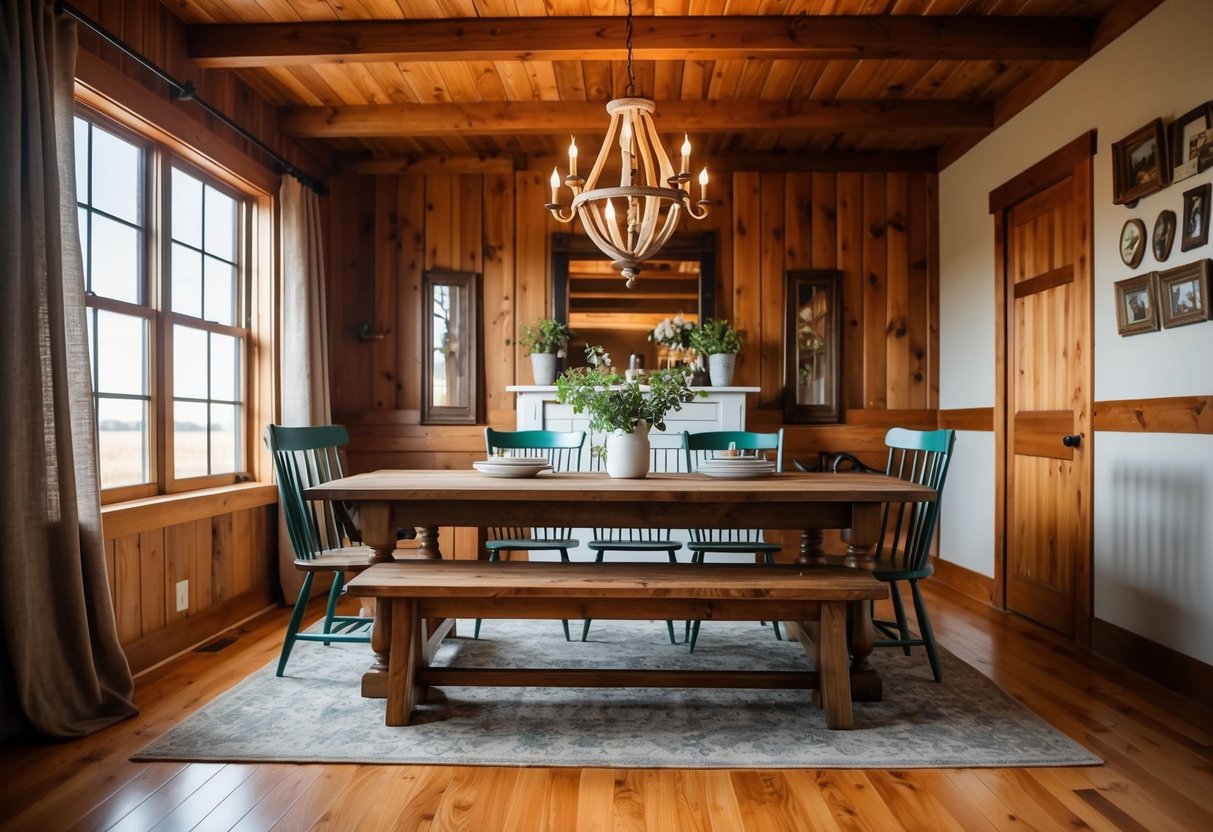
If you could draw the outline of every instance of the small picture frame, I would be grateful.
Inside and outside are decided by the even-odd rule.
[[[1114,204],[1131,204],[1142,197],[1159,191],[1169,183],[1171,170],[1168,161],[1168,154],[1164,127],[1161,119],[1157,119],[1135,131],[1124,139],[1112,145]]]
[[[1182,232],[1180,251],[1187,251],[1207,244],[1209,239],[1210,217],[1210,199],[1213,183],[1206,183],[1184,192],[1183,199]]]
[[[1199,158],[1203,149],[1207,158],[1213,148],[1205,149],[1213,138],[1213,132],[1209,132],[1213,125],[1213,102],[1207,102],[1179,117],[1170,127],[1171,141],[1171,163],[1173,167],[1172,182],[1177,182],[1199,172]]]
[[[1208,320],[1210,307],[1209,298],[1210,281],[1209,260],[1205,259],[1192,263],[1158,272],[1158,292],[1162,326],[1167,329]]]
[[[1177,217],[1175,211],[1167,209],[1160,212],[1154,225],[1152,241],[1153,255],[1157,262],[1165,262],[1169,257],[1172,249],[1177,221]]]
[[[1159,330],[1154,276],[1152,272],[1116,282],[1114,286],[1116,295],[1116,306],[1118,333],[1124,336]]]

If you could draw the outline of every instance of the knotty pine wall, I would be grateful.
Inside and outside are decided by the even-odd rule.
[[[548,196],[544,162],[533,162],[528,171],[491,174],[345,175],[332,180],[329,294],[334,418],[352,429],[351,465],[356,471],[378,467],[462,468],[483,453],[483,426],[430,426],[420,424],[420,294],[422,273],[429,268],[468,270],[482,274],[482,329],[485,414],[489,425],[511,430],[514,425],[514,399],[506,385],[531,382],[529,364],[512,342],[519,325],[550,314],[549,236],[569,228],[553,221],[542,207]],[[718,231],[718,316],[730,318],[748,337],[737,367],[736,384],[760,386],[747,418],[751,427],[765,431],[782,424],[784,299],[785,274],[790,269],[839,268],[844,272],[844,364],[846,425],[787,427],[788,456],[812,462],[818,450],[850,450],[883,465],[883,433],[892,424],[935,428],[938,400],[937,180],[933,173],[735,173],[713,187],[717,201],[707,222],[686,225]],[[360,326],[382,335],[375,340],[359,340]]]

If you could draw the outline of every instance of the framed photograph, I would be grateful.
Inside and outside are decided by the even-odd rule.
[[[1122,280],[1115,283],[1118,334],[1124,336],[1159,330],[1154,278],[1154,272]]]
[[[1146,229],[1142,220],[1134,218],[1126,221],[1122,229],[1120,241],[1120,254],[1123,262],[1130,268],[1136,268],[1143,258],[1146,246]]]
[[[1124,139],[1112,145],[1114,204],[1127,204],[1160,190],[1169,183],[1170,169],[1164,128],[1161,119],[1156,120],[1135,131]]]
[[[1177,221],[1177,217],[1174,211],[1168,209],[1160,212],[1154,225],[1152,240],[1153,255],[1156,261],[1163,262],[1167,260],[1171,253]]]
[[[1183,206],[1181,251],[1185,251],[1205,245],[1208,241],[1210,224],[1209,211],[1210,196],[1213,189],[1213,183],[1205,183],[1183,193]]]
[[[1213,136],[1204,135],[1213,127],[1213,102],[1207,102],[1180,117],[1170,126],[1171,140],[1171,164],[1173,168],[1172,183],[1186,178],[1198,172],[1199,157],[1201,151]]]
[[[1209,320],[1209,295],[1210,281],[1209,260],[1205,259],[1193,263],[1158,272],[1158,288],[1162,326],[1168,328]]]

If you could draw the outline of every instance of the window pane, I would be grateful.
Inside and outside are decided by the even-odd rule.
[[[148,431],[147,401],[100,398],[97,403],[98,429],[101,484],[103,488],[145,483],[149,481],[150,457],[150,439]]]
[[[94,213],[92,220],[92,260],[90,272],[91,279],[90,290],[101,296],[136,303],[140,302],[139,284],[140,280],[140,236],[137,230]]]
[[[88,223],[88,213],[86,209],[82,208],[78,208],[78,228],[79,238],[82,256],[82,263],[86,288],[91,289],[91,279],[87,243]]]
[[[210,474],[229,473],[239,470],[238,461],[238,444],[236,431],[238,407],[233,405],[221,405],[213,404],[210,408]]]
[[[77,202],[87,202],[89,190],[88,169],[88,157],[89,123],[78,117],[74,121],[75,161],[77,196]]]
[[[200,318],[202,318],[202,255],[196,251],[175,243],[172,246],[172,273],[171,277],[172,311]]]
[[[207,370],[207,333],[202,330],[178,325],[174,326],[173,339],[173,375],[174,397],[181,398],[207,398],[208,375]]]
[[[92,206],[134,224],[141,224],[140,195],[142,184],[142,148],[94,126],[92,142]]]
[[[208,186],[205,191],[205,249],[207,253],[230,261],[235,261],[236,202],[226,195]]]
[[[207,405],[204,403],[174,402],[174,469],[176,478],[202,476],[207,473],[208,455]]]
[[[97,331],[98,353],[96,367],[97,393],[110,393],[141,395],[147,394],[146,377],[147,343],[145,322],[142,318],[98,310],[96,323]]]
[[[211,355],[211,374],[210,399],[234,401],[239,400],[239,381],[240,371],[238,338],[212,333],[210,337]]]
[[[202,248],[202,182],[178,169],[174,168],[172,172],[172,238],[197,248]]]
[[[207,255],[204,259],[205,276],[204,287],[205,292],[203,317],[207,320],[228,325],[235,325],[235,296],[236,268]]]

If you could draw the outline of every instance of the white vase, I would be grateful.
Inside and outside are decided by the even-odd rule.
[[[718,354],[708,355],[710,380],[713,387],[726,387],[731,385],[736,361],[736,354]]]
[[[534,381],[534,385],[551,385],[555,383],[557,355],[553,353],[530,353]]]
[[[648,472],[650,463],[650,446],[648,434],[648,427],[645,421],[641,420],[633,433],[615,432],[606,438],[606,471],[611,478],[626,478],[630,479],[645,478]]]

